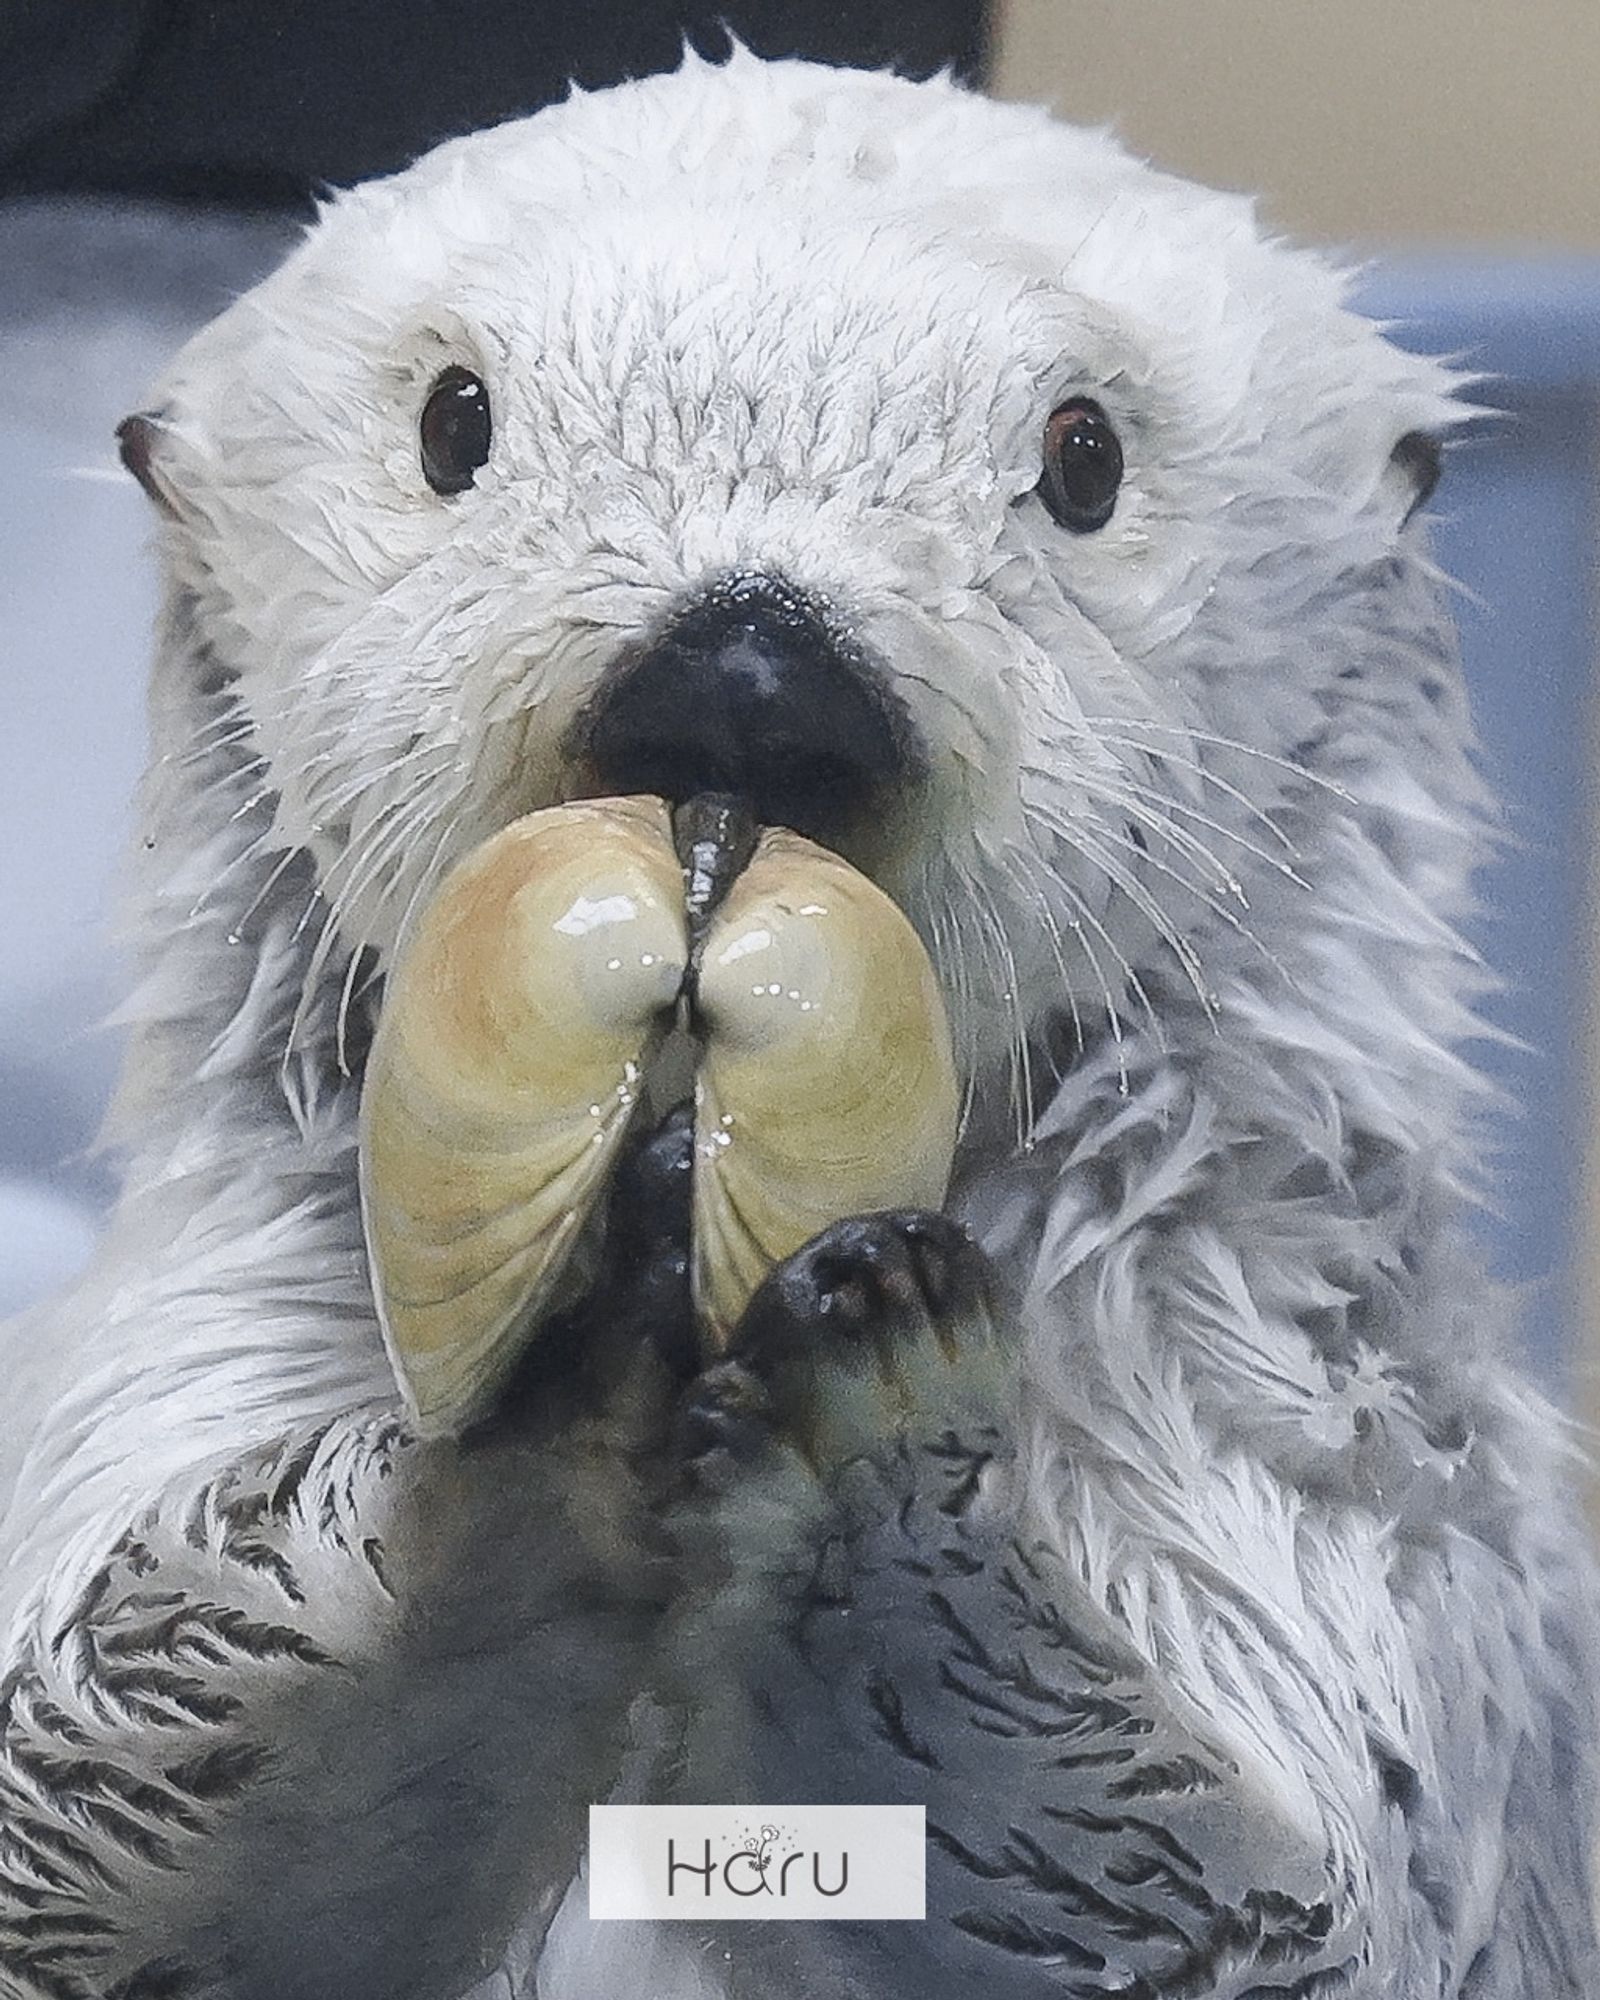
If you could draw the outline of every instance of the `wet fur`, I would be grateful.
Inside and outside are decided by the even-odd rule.
[[[1459,1227],[1475,1156],[1465,1042],[1483,976],[1457,937],[1483,817],[1448,625],[1400,439],[1456,421],[1450,381],[1347,313],[1326,265],[1261,239],[1247,205],[1150,174],[1106,140],[954,91],[736,58],[466,140],[334,205],[297,257],[184,351],[162,391],[152,458],[169,586],[130,924],[144,963],[117,1122],[127,1192],[90,1276],[4,1335],[12,1408],[0,1470],[0,1968],[34,1996],[533,1993],[548,1999],[859,1993],[1577,1996],[1592,1989],[1594,1597],[1560,1424],[1501,1359],[1508,1316]],[[973,1380],[923,1371],[915,1418],[847,1478],[818,1472],[777,1429],[738,1464],[663,1472],[675,1389],[654,1368],[568,1383],[517,1426],[465,1449],[416,1446],[399,1422],[363,1263],[352,1151],[362,1049],[398,925],[449,857],[562,789],[558,744],[611,658],[709,577],[755,566],[818,594],[893,679],[934,750],[934,774],[882,869],[922,928],[948,992],[972,1096],[954,1203],[1019,1295],[1013,1375],[957,1434]],[[926,1798],[936,1830],[926,1927],[749,1927],[736,1941],[587,1923],[572,1879],[586,1801],[618,1784],[662,1796]],[[1129,475],[1107,530],[1066,537],[1032,496],[1044,415],[1069,393],[1094,394],[1123,429]],[[416,476],[415,409],[447,361],[483,371],[497,412],[496,456],[472,494],[443,503]]]

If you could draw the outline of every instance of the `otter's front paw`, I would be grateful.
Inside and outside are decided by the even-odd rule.
[[[754,1295],[733,1336],[728,1357],[703,1375],[687,1412],[687,1447],[703,1478],[719,1486],[739,1464],[764,1454],[773,1443],[789,1445],[824,1479],[852,1460],[993,1430],[1011,1377],[1014,1349],[1006,1335],[989,1263],[960,1225],[929,1211],[895,1210],[836,1223],[776,1268]]]

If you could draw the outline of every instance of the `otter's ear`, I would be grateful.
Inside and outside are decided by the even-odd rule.
[[[164,468],[165,420],[162,411],[130,415],[117,426],[116,434],[121,461],[162,513],[170,518],[178,518],[179,510],[174,490]]]
[[[1393,492],[1401,509],[1400,526],[1404,527],[1428,501],[1437,487],[1442,471],[1442,447],[1436,438],[1421,430],[1413,430],[1402,436],[1392,450],[1386,483]]]

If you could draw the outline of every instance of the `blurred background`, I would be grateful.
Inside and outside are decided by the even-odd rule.
[[[143,682],[154,603],[142,496],[116,466],[110,434],[182,338],[281,257],[319,189],[398,167],[440,138],[550,102],[572,75],[590,87],[674,65],[685,34],[714,54],[724,20],[762,53],[935,69],[1117,129],[1138,153],[1213,184],[1258,192],[1272,227],[1339,246],[1364,267],[1361,300],[1404,340],[1489,372],[1481,397],[1504,412],[1455,449],[1434,508],[1439,556],[1452,576],[1488,771],[1508,805],[1509,842],[1486,877],[1477,940],[1508,981],[1494,1017],[1509,1039],[1480,1053],[1502,1087],[1500,1209],[1483,1223],[1495,1269],[1526,1290],[1529,1354],[1554,1391],[1600,1417],[1600,1233],[1589,1056],[1594,732],[1589,694],[1600,650],[1600,117],[1600,8],[1585,0],[1337,0],[866,0],[687,5],[549,0],[7,0],[0,17],[0,851],[0,1313],[63,1281],[88,1252],[109,1187],[89,1148],[117,1060],[111,1014],[126,980],[108,924],[132,789],[143,757]]]
[[[1459,585],[1455,607],[1487,771],[1507,807],[1507,843],[1485,878],[1476,941],[1507,984],[1491,1012],[1516,1045],[1482,1045],[1476,1058],[1501,1086],[1499,1212],[1480,1219],[1495,1269],[1523,1289],[1529,1353],[1551,1390],[1600,1422],[1600,1150],[1593,1083],[1600,1009],[1593,956],[1597,737],[1591,692],[1600,660],[1600,85],[1600,7],[1589,0],[1336,0],[1001,0],[994,14],[989,87],[1001,96],[1046,101],[1074,120],[1113,126],[1135,151],[1189,177],[1258,194],[1266,221],[1284,234],[1336,246],[1365,269],[1359,300],[1406,342],[1488,373],[1478,398],[1505,412],[1454,448],[1432,509],[1438,559]]]

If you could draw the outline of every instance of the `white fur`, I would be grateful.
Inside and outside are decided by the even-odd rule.
[[[1365,1958],[1352,1994],[1454,1993],[1496,1926],[1518,1939],[1516,1759],[1589,1755],[1588,1709],[1557,1727],[1552,1688],[1588,1644],[1590,1583],[1563,1526],[1558,1425],[1495,1359],[1503,1317],[1454,1220],[1473,1157],[1463,1043],[1482,976],[1457,938],[1482,809],[1437,585],[1389,452],[1404,434],[1457,422],[1450,378],[1347,311],[1339,273],[1260,235],[1248,204],[1152,173],[1107,139],[955,90],[735,56],[444,146],[406,174],[339,197],[296,256],[186,348],[159,394],[170,603],[132,923],[146,960],[117,1135],[130,1164],[118,1221],[84,1287],[8,1336],[15,1414],[0,1444],[1,1662],[26,1656],[133,1516],[284,1436],[393,1407],[362,1257],[341,1039],[408,910],[450,859],[564,788],[558,743],[618,649],[723,572],[774,569],[826,601],[897,688],[934,752],[933,786],[885,873],[934,951],[973,1093],[958,1199],[1028,1296],[1027,1386],[1005,1506],[1276,1816],[1291,1870],[1326,1876]],[[1099,534],[1067,535],[1034,497],[1045,416],[1072,394],[1097,398],[1120,430],[1128,468],[1115,516]],[[450,362],[484,376],[495,416],[493,454],[472,491],[443,500],[419,478],[414,425],[429,382]],[[1442,1804],[1422,1843],[1461,1904],[1447,1952],[1394,1874],[1366,1750],[1376,1734]],[[555,1932],[540,1994],[712,1993],[708,1971],[614,1966],[569,1906]],[[1578,1638],[1533,1637],[1556,1604]],[[1501,1726],[1471,1719],[1492,1678]]]

